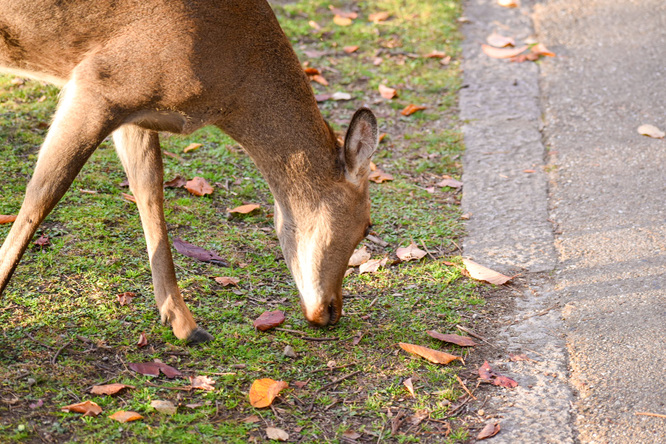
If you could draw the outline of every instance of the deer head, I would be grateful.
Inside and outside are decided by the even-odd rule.
[[[309,322],[317,326],[323,326],[336,323],[342,314],[342,282],[349,259],[358,243],[366,236],[370,226],[370,205],[368,189],[368,180],[370,160],[378,142],[377,123],[373,113],[364,107],[353,115],[343,146],[336,146],[339,175],[329,179],[318,196],[301,199],[280,199],[276,197],[275,214],[276,228],[286,262],[293,276],[300,294],[302,311]]]

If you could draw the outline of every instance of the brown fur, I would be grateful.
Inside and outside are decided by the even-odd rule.
[[[0,251],[0,292],[4,289],[36,229],[73,182],[80,169],[102,140],[112,133],[137,202],[143,224],[153,275],[156,299],[163,321],[171,323],[176,337],[198,341],[210,339],[195,323],[178,290],[162,208],[162,167],[157,130],[186,134],[206,125],[216,125],[244,146],[269,184],[276,201],[276,226],[287,263],[300,289],[304,314],[313,324],[322,325],[338,321],[342,305],[341,284],[348,259],[369,223],[368,164],[377,142],[376,120],[370,111],[362,109],[353,118],[344,147],[340,147],[318,110],[310,84],[266,0],[97,0],[0,0],[0,69],[6,72],[32,76],[65,86],[52,126],[45,140],[19,215]]]

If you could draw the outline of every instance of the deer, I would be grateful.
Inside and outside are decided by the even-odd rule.
[[[176,338],[195,344],[213,340],[213,336],[196,323],[183,298],[177,282],[164,213],[163,172],[159,132],[187,135],[206,125],[216,125],[245,149],[266,181],[274,198],[274,224],[283,256],[298,290],[302,312],[312,326],[321,327],[337,323],[343,311],[342,283],[351,254],[370,229],[369,175],[371,158],[378,145],[377,119],[365,106],[354,112],[342,143],[320,113],[309,80],[267,0],[70,0],[0,0],[0,72],[49,82],[62,88],[53,119],[43,142],[19,212],[0,249],[0,296],[39,226],[72,184],[77,174],[101,142],[111,136],[137,205],[146,243],[156,302],[162,323],[169,324]]]

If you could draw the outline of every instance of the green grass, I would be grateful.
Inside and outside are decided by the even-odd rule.
[[[187,348],[159,323],[143,236],[136,206],[122,198],[124,174],[110,143],[106,141],[89,160],[72,187],[38,231],[51,237],[49,248],[29,247],[1,301],[0,313],[0,442],[30,442],[48,439],[77,442],[264,442],[266,426],[281,427],[302,442],[338,442],[347,429],[362,433],[363,440],[394,442],[459,442],[467,439],[466,425],[448,412],[464,393],[455,379],[461,363],[440,366],[405,354],[396,343],[414,343],[466,356],[467,350],[442,345],[424,333],[430,329],[451,333],[461,314],[482,303],[474,283],[462,275],[456,244],[462,233],[458,193],[433,187],[445,173],[459,178],[462,147],[455,107],[459,80],[459,36],[454,23],[461,10],[459,1],[424,0],[369,2],[304,1],[274,7],[301,60],[321,69],[330,86],[313,85],[316,93],[350,92],[355,98],[348,102],[323,102],[320,109],[336,129],[344,130],[355,108],[368,104],[379,118],[381,132],[388,134],[375,157],[376,165],[395,176],[395,181],[371,185],[374,233],[390,244],[384,248],[364,240],[375,258],[390,256],[389,265],[372,274],[351,273],[344,283],[344,315],[338,326],[320,331],[309,327],[300,313],[296,289],[285,265],[272,225],[272,199],[267,186],[241,147],[216,129],[208,128],[187,137],[162,135],[162,148],[183,158],[184,162],[165,156],[165,178],[202,176],[216,187],[212,196],[194,197],[182,189],[166,189],[166,212],[170,235],[215,251],[230,261],[232,268],[221,268],[174,254],[182,292],[199,323],[217,338],[211,345]],[[58,89],[31,81],[16,85],[13,77],[0,77],[0,172],[2,176],[0,214],[16,214],[57,100]],[[127,363],[159,359],[190,375],[208,374],[218,382],[213,392],[172,390],[189,382],[145,377],[128,370]],[[254,410],[246,398],[252,380],[268,377],[291,383],[271,409]],[[251,321],[264,311],[277,309],[286,312],[285,328],[307,332],[309,338],[338,337],[338,341],[312,341],[284,331],[256,332]],[[427,420],[392,437],[389,413],[428,413],[432,419],[447,420],[453,431],[446,433],[441,422]],[[413,241],[436,257],[391,266],[396,248]],[[90,398],[105,410],[97,419],[59,411],[62,406]],[[88,387],[105,381],[130,384],[137,387],[113,398],[88,395]],[[335,25],[328,5],[359,11],[359,16],[348,28]],[[263,205],[256,215],[229,218],[226,209],[250,202]],[[174,416],[160,415],[149,406],[154,399],[170,400],[180,407]],[[146,418],[122,425],[107,417],[118,410],[134,410]],[[379,83],[399,89],[399,97],[387,102],[377,92]],[[222,287],[210,278],[231,275],[240,279],[239,287]],[[437,49],[453,57],[448,65],[421,56]],[[399,111],[409,103],[425,105],[427,109],[405,118]],[[369,13],[389,11],[392,18],[376,25],[367,20]],[[138,294],[130,305],[120,306],[115,295],[129,291]],[[401,382],[412,376],[417,396],[412,399]],[[330,381],[356,371],[361,372],[317,394]],[[140,349],[135,345],[141,331],[147,335],[150,345]],[[282,353],[286,345],[293,347],[299,358],[287,358]],[[187,154],[182,149],[194,141],[204,146]],[[261,417],[258,423],[241,422],[252,413]],[[359,44],[359,50],[349,55],[341,48]],[[0,224],[0,238],[5,238],[10,226]],[[313,50],[327,53],[316,58],[306,55]],[[302,389],[293,382],[308,382]],[[29,407],[41,399],[42,407]]]

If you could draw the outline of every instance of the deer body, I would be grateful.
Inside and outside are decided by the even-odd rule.
[[[341,284],[348,259],[369,225],[368,175],[370,158],[377,145],[376,120],[368,109],[358,110],[351,122],[344,146],[340,146],[318,109],[308,80],[266,0],[99,0],[93,1],[23,0],[0,0],[0,71],[42,79],[63,86],[61,98],[17,218],[0,251],[0,293],[4,289],[36,229],[60,199],[97,146],[111,133],[136,199],[147,243],[157,302],[163,321],[171,324],[176,336],[196,343],[212,337],[196,325],[178,290],[163,213],[162,162],[157,131],[186,134],[206,125],[216,125],[245,147],[266,180],[275,198],[276,228],[285,257],[298,287],[305,316],[313,324],[324,325],[338,321],[342,305]]]

